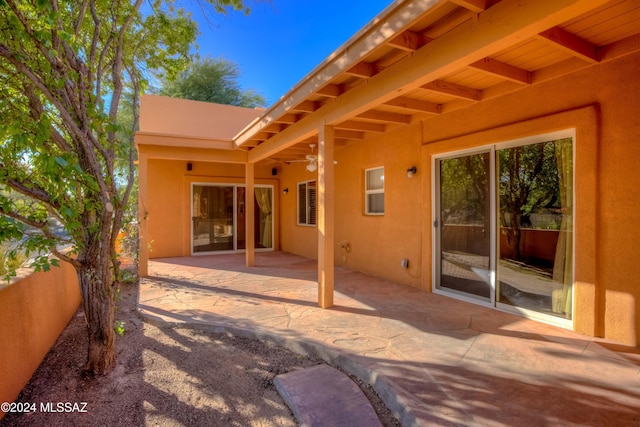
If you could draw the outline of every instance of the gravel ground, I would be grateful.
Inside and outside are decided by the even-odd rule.
[[[10,413],[0,422],[0,426],[215,426],[296,426],[296,421],[273,385],[275,375],[323,363],[320,359],[300,355],[269,343],[190,327],[171,325],[159,327],[141,319],[136,312],[136,289],[134,285],[124,285],[116,319],[125,322],[126,333],[117,341],[117,366],[111,374],[97,378],[82,378],[81,371],[85,361],[87,344],[83,312],[76,314],[15,402],[31,404],[37,411],[29,413]],[[397,421],[371,387],[355,380],[369,399],[384,426],[399,426]],[[62,412],[43,412],[43,407],[58,408],[58,402],[67,403]]]

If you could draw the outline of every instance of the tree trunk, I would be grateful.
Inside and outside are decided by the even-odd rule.
[[[87,362],[84,368],[84,372],[89,375],[105,375],[115,367],[115,333],[114,326],[115,294],[112,275],[107,263],[102,267],[98,261],[89,266],[84,265],[77,270],[83,298],[83,307],[87,324],[88,340],[88,351]]]
[[[502,231],[506,235],[507,245],[507,254],[506,258],[516,260],[520,260],[521,256],[520,248],[521,234],[521,229],[520,225],[521,219],[521,214],[519,213],[520,207],[511,207],[510,212],[510,223],[508,227],[504,227]],[[507,222],[504,220],[503,224]]]

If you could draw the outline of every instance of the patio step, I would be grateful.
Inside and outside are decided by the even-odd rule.
[[[276,387],[301,426],[310,427],[331,427],[335,426],[356,427],[369,427],[382,426],[372,406],[359,387],[346,375],[336,369],[324,364],[316,366],[279,375],[274,380]]]

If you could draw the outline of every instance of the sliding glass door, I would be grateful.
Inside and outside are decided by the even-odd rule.
[[[573,257],[573,160],[572,137],[499,149],[496,154],[498,170],[500,249],[498,255],[498,287],[497,302],[571,320],[572,309]]]
[[[460,294],[489,301],[492,297],[493,284],[491,282],[491,257],[492,241],[491,231],[490,176],[491,167],[489,151],[439,160],[438,166],[439,195],[438,206],[438,252],[437,267],[438,275],[437,288],[452,291]]]
[[[193,184],[191,201],[192,219],[192,254],[227,252],[232,252],[246,249],[246,192],[244,186],[225,184]],[[265,186],[256,186],[253,199],[254,207],[254,224],[255,236],[254,243],[256,250],[265,249],[273,249],[273,222],[272,218],[273,196],[273,188]]]
[[[487,147],[485,151],[442,157],[435,160],[436,197],[435,202],[435,291],[481,302],[511,311],[516,311],[557,320],[572,319],[573,248],[573,139],[571,131]]]

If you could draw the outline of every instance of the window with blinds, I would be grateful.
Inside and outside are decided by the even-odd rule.
[[[316,200],[317,195],[316,188],[316,180],[312,180],[298,183],[298,225],[316,226]]]

